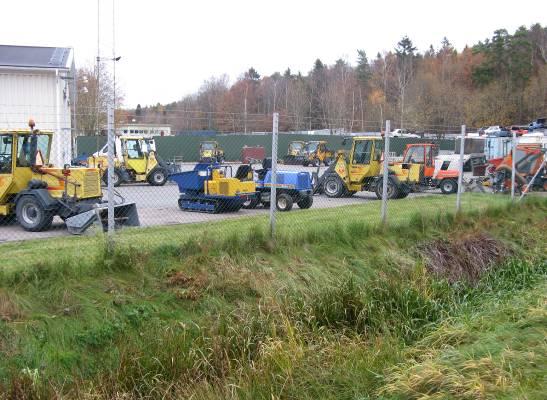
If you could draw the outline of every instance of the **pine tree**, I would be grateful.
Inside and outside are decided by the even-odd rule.
[[[363,85],[367,85],[369,81],[371,76],[371,72],[370,67],[366,53],[364,50],[357,50],[357,55],[358,53],[356,72],[358,81]]]

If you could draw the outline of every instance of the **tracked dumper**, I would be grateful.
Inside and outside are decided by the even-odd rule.
[[[179,208],[184,211],[211,213],[235,212],[242,208],[243,204],[256,196],[256,187],[253,181],[249,179],[249,168],[243,164],[232,178],[232,167],[215,163],[197,163],[193,170],[173,174],[168,177],[177,184],[180,192],[178,202]]]
[[[15,216],[20,226],[27,231],[34,232],[48,230],[56,216],[65,221],[69,232],[78,235],[94,223],[100,223],[106,220],[107,204],[102,201],[101,176],[99,169],[65,166],[61,168],[50,165],[49,160],[53,132],[34,129],[34,121],[30,120],[28,130],[0,130],[0,218]],[[135,203],[115,205],[116,225],[139,225]]]

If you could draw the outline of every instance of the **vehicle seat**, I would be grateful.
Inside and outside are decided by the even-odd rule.
[[[239,166],[236,172],[235,178],[239,180],[247,180],[249,176],[249,175],[252,171],[252,169],[250,165],[246,164]]]

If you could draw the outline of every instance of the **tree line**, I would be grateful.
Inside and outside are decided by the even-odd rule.
[[[252,67],[231,84],[227,76],[214,77],[204,82],[198,91],[170,104],[149,106],[119,112],[121,117],[143,122],[171,124],[175,131],[211,130],[223,132],[271,131],[271,113],[280,112],[280,131],[327,129],[354,132],[378,131],[384,128],[383,121],[390,119],[395,127],[438,133],[452,130],[463,123],[471,127],[526,123],[535,118],[545,116],[547,109],[547,27],[536,24],[528,27],[521,26],[512,35],[505,29],[496,30],[492,37],[458,52],[446,37],[436,48],[432,45],[423,53],[418,52],[411,39],[405,36],[390,50],[370,58],[364,50],[357,50],[354,66],[348,60],[340,59],[330,66],[317,58],[308,73],[294,72],[289,69],[264,77]]]

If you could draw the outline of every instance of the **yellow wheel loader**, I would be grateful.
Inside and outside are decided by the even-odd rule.
[[[223,163],[225,159],[224,156],[224,151],[216,141],[205,141],[200,143],[199,153],[200,157],[200,162],[205,163]]]
[[[352,138],[352,149],[347,153],[343,151],[338,152],[336,159],[316,182],[314,186],[314,193],[323,193],[329,197],[348,197],[360,191],[373,191],[380,200],[382,196],[383,179],[382,175],[383,141],[382,137],[366,136]],[[388,199],[407,197],[409,192],[408,188],[398,180],[394,174],[390,173],[388,177]],[[344,138],[344,144],[348,140]]]
[[[291,165],[302,165],[305,159],[304,153],[304,149],[307,143],[303,141],[293,141],[289,143],[287,155],[284,158],[284,164]]]
[[[303,164],[305,166],[311,165],[312,166],[319,166],[323,164],[328,167],[334,160],[334,152],[328,149],[326,141],[311,141],[306,143],[303,151],[304,155],[304,159]]]
[[[106,204],[102,201],[103,196],[100,183],[101,176],[99,168],[70,167],[68,164],[61,168],[50,165],[49,160],[53,132],[34,129],[34,123],[31,119],[28,130],[0,130],[0,217],[16,217],[19,224],[25,230],[33,232],[47,230],[56,215],[65,221],[69,232],[76,234],[81,233],[95,222],[102,222],[106,217]],[[115,205],[116,223],[126,225],[139,225],[135,203]]]
[[[161,186],[165,184],[171,168],[156,155],[154,139],[146,138],[138,136],[120,136],[115,138],[115,161],[113,181],[114,186],[117,187],[123,183],[146,182],[154,186]],[[88,166],[93,167],[100,168],[103,174],[103,179],[106,184],[107,178],[108,161],[107,152],[107,144],[103,148],[88,158]]]

